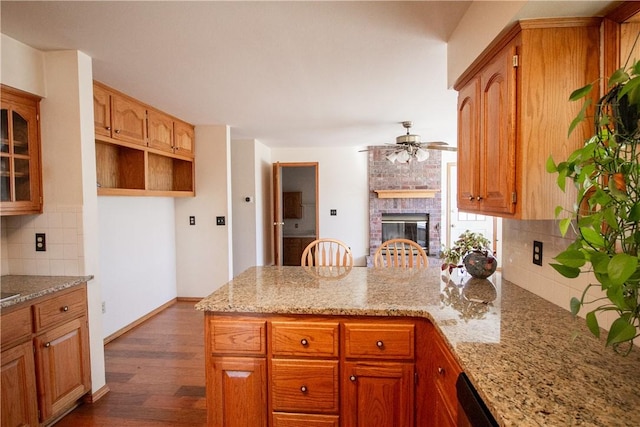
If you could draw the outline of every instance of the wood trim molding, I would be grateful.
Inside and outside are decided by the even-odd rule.
[[[110,389],[106,383],[104,386],[94,392],[88,393],[88,394],[84,396],[83,401],[86,403],[91,404],[96,402],[107,394],[110,390]]]
[[[435,198],[435,196],[439,191],[431,189],[399,189],[395,190],[373,190],[378,194],[378,198]]]

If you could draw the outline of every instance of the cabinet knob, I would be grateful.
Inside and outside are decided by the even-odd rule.
[[[353,382],[357,381],[355,380],[357,379],[355,375],[352,375],[348,378]]]
[[[474,200],[474,196],[472,195],[469,196],[469,201],[473,201]]]
[[[116,134],[120,134],[121,130],[117,129],[115,131]]]
[[[307,346],[308,344],[308,343],[307,339],[305,339],[303,338],[300,342],[302,346]]]
[[[376,346],[381,349],[385,346],[384,345],[383,341],[380,340],[376,342]]]
[[[300,387],[300,390],[302,393],[306,393],[308,390],[306,386],[304,385]]]
[[[50,342],[46,342],[44,345],[45,348],[49,348],[51,345],[51,343]]]
[[[481,196],[477,196],[476,199],[478,201],[482,200],[483,198]]]
[[[438,374],[443,375],[445,374],[445,369],[441,367],[438,367],[437,372],[438,370]]]
[[[61,309],[61,311],[66,312],[70,311],[69,310],[69,307],[67,306],[63,306]]]
[[[111,127],[110,126],[106,126],[105,129],[109,131],[111,130]]]

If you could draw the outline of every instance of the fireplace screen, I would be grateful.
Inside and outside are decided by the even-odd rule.
[[[382,241],[398,238],[403,238],[411,240],[417,243],[429,254],[429,214],[382,214],[381,222],[382,228]]]

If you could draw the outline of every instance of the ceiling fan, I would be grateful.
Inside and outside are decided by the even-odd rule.
[[[406,130],[406,134],[396,137],[396,143],[391,147],[386,148],[391,152],[385,157],[391,162],[407,163],[412,159],[422,162],[429,158],[429,153],[427,150],[458,151],[456,147],[449,146],[446,142],[439,141],[423,142],[419,141],[421,136],[409,133],[413,123],[410,121],[404,121],[400,123]],[[370,151],[368,149],[359,151]]]

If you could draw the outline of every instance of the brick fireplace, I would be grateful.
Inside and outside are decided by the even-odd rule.
[[[430,158],[423,162],[412,161],[406,164],[390,163],[385,157],[388,152],[384,147],[372,147],[368,154],[370,238],[370,255],[373,255],[382,242],[382,214],[429,214],[428,238],[429,257],[437,256],[440,250],[441,198],[441,152],[436,150],[430,150]],[[396,192],[383,192],[383,190],[399,190]]]

